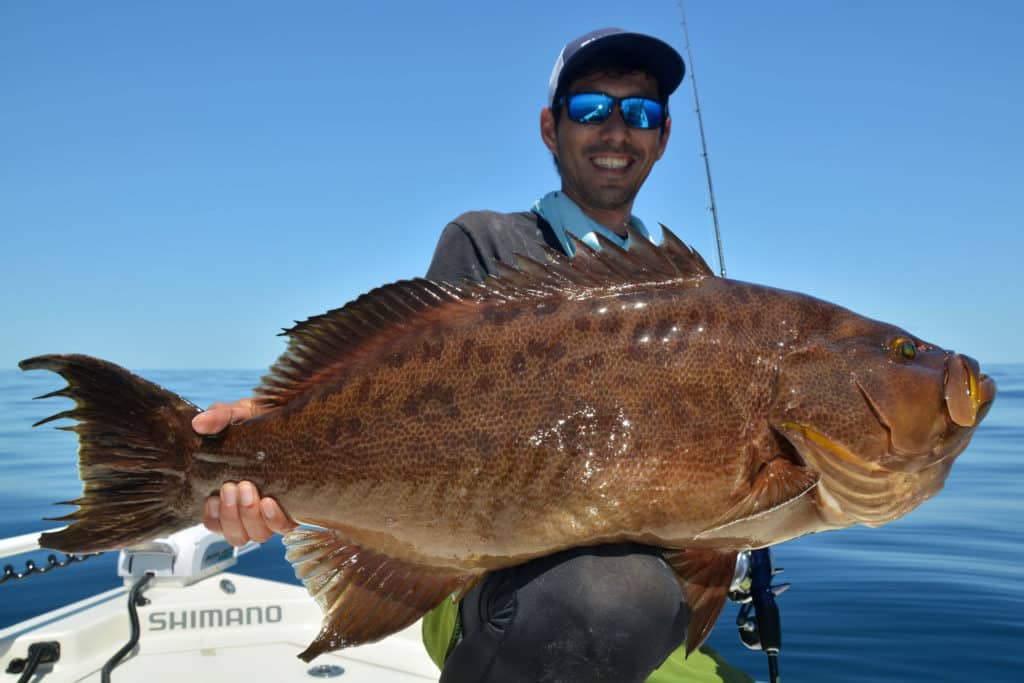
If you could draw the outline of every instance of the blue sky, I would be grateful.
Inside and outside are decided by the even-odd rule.
[[[684,44],[676,1],[504,2],[0,2],[0,368],[41,352],[83,352],[134,368],[264,368],[283,350],[279,328],[343,303],[375,285],[423,273],[444,223],[467,209],[520,210],[559,183],[537,132],[551,66],[563,43],[590,29],[610,25],[654,34],[682,49]],[[1024,90],[1024,3],[987,1],[745,2],[691,0],[686,6],[730,276],[826,298],[987,362],[1023,361],[1024,280],[1021,276]],[[714,243],[689,79],[673,98],[674,132],[667,150],[634,209],[650,226],[662,221],[714,261]]]

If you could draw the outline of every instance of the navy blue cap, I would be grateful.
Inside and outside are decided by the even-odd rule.
[[[605,28],[588,33],[566,44],[557,58],[549,80],[548,97],[549,106],[553,105],[555,97],[570,83],[584,72],[587,66],[598,61],[604,64],[621,63],[625,66],[641,68],[652,75],[658,83],[661,95],[667,98],[679,86],[685,73],[685,66],[682,58],[676,50],[662,40],[643,34],[627,32],[617,28]]]

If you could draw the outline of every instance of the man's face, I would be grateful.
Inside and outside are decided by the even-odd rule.
[[[636,195],[654,164],[663,154],[668,140],[671,121],[666,121],[664,133],[659,129],[637,129],[627,127],[617,106],[609,119],[597,125],[577,123],[568,118],[563,106],[557,129],[551,110],[542,111],[541,130],[545,144],[557,158],[562,178],[562,190],[583,208],[595,211],[614,211],[629,210]],[[640,72],[619,74],[596,73],[578,78],[566,91],[567,95],[586,92],[602,92],[615,97],[639,96],[657,99],[657,83],[650,75]]]

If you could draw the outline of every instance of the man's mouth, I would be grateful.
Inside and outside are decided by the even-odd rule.
[[[591,157],[591,162],[597,167],[602,169],[616,171],[625,169],[633,163],[631,158],[620,156],[612,156],[600,155]]]

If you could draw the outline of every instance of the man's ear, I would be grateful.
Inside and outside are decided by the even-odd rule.
[[[545,108],[541,110],[540,123],[540,131],[542,139],[544,143],[551,153],[557,155],[557,134],[553,112],[550,108]]]

